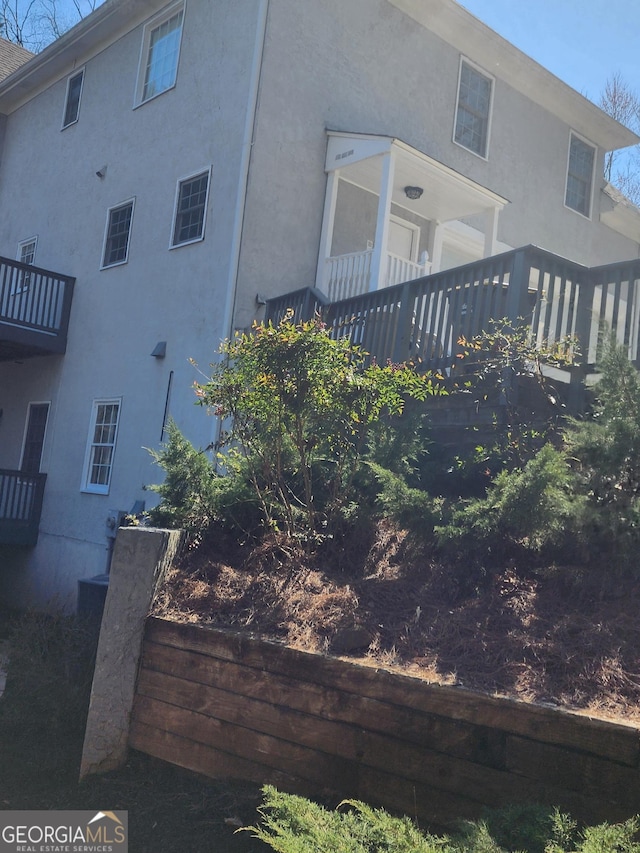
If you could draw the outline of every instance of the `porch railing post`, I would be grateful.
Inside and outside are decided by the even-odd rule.
[[[524,318],[528,310],[527,298],[529,282],[530,268],[530,260],[526,249],[522,249],[515,252],[513,260],[512,270],[509,282],[506,307],[508,320],[514,322],[520,318]]]
[[[400,363],[404,362],[408,359],[410,351],[410,345],[413,323],[413,316],[414,308],[412,296],[412,286],[410,282],[404,284],[400,292],[399,299],[399,307],[397,312],[396,331],[392,357],[392,361],[396,363]]]
[[[579,290],[577,296],[575,332],[580,350],[580,362],[570,368],[570,379],[567,404],[569,412],[574,415],[582,414],[585,410],[586,400],[586,379],[588,371],[587,363],[592,316],[592,306],[594,286],[594,275],[589,271],[585,271],[584,278],[580,283]]]

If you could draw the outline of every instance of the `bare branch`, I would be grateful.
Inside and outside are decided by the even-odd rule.
[[[609,77],[597,103],[608,115],[635,132],[640,131],[640,95],[625,81],[620,73],[616,72]],[[640,204],[640,155],[637,147],[630,152],[611,151],[606,153],[604,164],[604,176],[607,181],[615,186],[636,205]]]

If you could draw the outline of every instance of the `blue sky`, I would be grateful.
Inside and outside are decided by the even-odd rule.
[[[458,0],[466,9],[578,91],[597,101],[608,77],[618,71],[627,84],[640,93],[640,0],[517,0]]]

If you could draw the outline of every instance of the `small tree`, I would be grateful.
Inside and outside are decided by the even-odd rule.
[[[627,348],[618,344],[612,335],[605,347],[602,361],[600,365],[601,377],[595,389],[595,398],[592,417],[581,420],[572,419],[566,432],[566,442],[591,496],[599,504],[616,504],[625,506],[640,495],[640,374],[629,360]]]
[[[403,413],[406,398],[423,399],[442,390],[433,376],[417,373],[410,365],[368,363],[365,353],[346,339],[333,340],[320,320],[295,324],[287,317],[277,326],[256,324],[250,334],[239,334],[221,346],[222,359],[214,365],[209,381],[195,386],[199,401],[230,424],[220,444],[237,448],[247,461],[246,470],[259,500],[265,522],[272,527],[282,528],[288,535],[316,533],[327,529],[349,497],[372,424],[383,415],[397,417]]]

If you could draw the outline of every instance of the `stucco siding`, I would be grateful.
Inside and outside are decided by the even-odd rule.
[[[6,211],[12,199],[19,200],[10,217],[2,215],[0,254],[15,258],[19,241],[37,235],[36,265],[76,277],[66,356],[0,364],[0,405],[6,413],[0,452],[0,464],[17,469],[29,400],[52,400],[42,470],[48,474],[37,549],[30,552],[3,551],[0,590],[17,603],[30,600],[42,605],[53,595],[72,607],[78,578],[104,572],[107,566],[107,517],[111,509],[130,511],[135,501],[156,501],[144,486],[162,479],[146,448],[159,448],[167,397],[168,411],[196,446],[205,448],[214,437],[215,421],[195,405],[192,382],[202,377],[188,360],[193,359],[206,371],[228,330],[225,307],[232,262],[231,251],[257,21],[258,2],[188,0],[176,86],[134,110],[134,96],[143,29],[142,24],[87,60],[78,123],[61,130],[67,78],[60,79],[9,115],[0,178],[0,205]],[[120,399],[122,403],[109,494],[88,494],[82,488],[93,399]],[[204,240],[170,249],[178,181],[211,169]],[[127,264],[101,269],[108,208],[134,199]],[[166,341],[166,359],[155,359],[150,354],[159,341]]]

